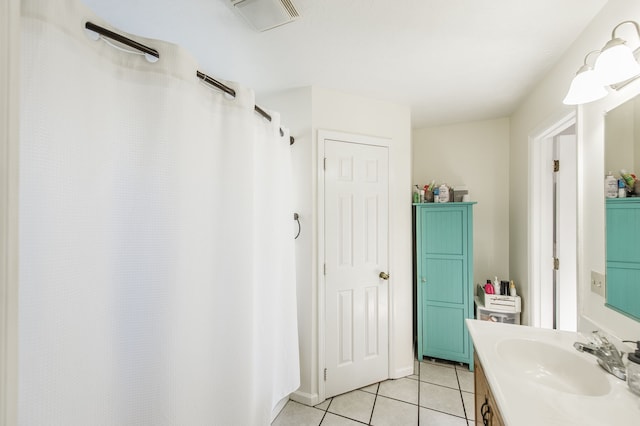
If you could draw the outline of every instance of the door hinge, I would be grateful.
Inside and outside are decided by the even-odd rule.
[[[324,371],[324,381],[328,380],[327,379],[327,368],[325,368]]]
[[[558,160],[553,160],[553,166],[554,172],[559,172],[560,168],[560,161]]]
[[[554,258],[553,260],[554,266],[554,270],[559,270],[559,258]]]
[[[326,263],[324,263],[323,266],[323,275],[326,275]]]

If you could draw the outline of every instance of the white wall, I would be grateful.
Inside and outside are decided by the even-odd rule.
[[[298,334],[300,350],[301,385],[297,393],[307,395],[300,399],[302,403],[313,399],[314,389],[317,394],[317,318],[316,295],[315,230],[315,199],[314,195],[315,179],[312,171],[315,170],[315,142],[312,137],[311,123],[312,119],[312,87],[303,87],[280,92],[260,101],[262,105],[267,106],[280,112],[283,126],[288,127],[295,140],[292,150],[292,175],[294,179],[294,211],[298,213],[301,226],[299,236],[295,244],[298,310]]]
[[[413,183],[422,186],[434,179],[438,182],[445,182],[450,185],[467,185],[472,201],[479,202],[474,207],[474,283],[482,283],[497,276],[502,280],[509,280],[509,185],[509,118],[498,119],[419,129],[414,130],[413,139]]]
[[[585,55],[592,50],[601,48],[610,37],[613,26],[625,20],[640,21],[640,2],[628,0],[610,0],[568,50],[562,59],[530,94],[511,117],[510,184],[510,274],[528,290],[528,197],[527,191],[522,189],[529,187],[529,137],[567,114],[570,107],[562,106],[562,100],[577,69],[582,65]],[[579,109],[578,118],[578,240],[579,330],[590,331],[594,326],[602,329],[617,337],[640,338],[640,324],[604,307],[604,298],[591,293],[589,285],[590,270],[604,272],[604,198],[602,194],[604,171],[604,135],[602,114],[606,103],[618,102],[611,95],[604,101],[596,102]],[[623,89],[617,96],[630,97],[631,93],[638,91],[637,85]],[[630,41],[639,45],[636,36],[631,33]]]
[[[412,250],[411,227],[411,176],[410,172],[411,134],[410,111],[408,107],[347,94],[317,87],[307,87],[290,90],[262,99],[261,104],[280,111],[284,125],[290,128],[296,142],[293,147],[296,209],[301,215],[302,232],[296,246],[298,289],[298,308],[301,366],[301,387],[291,398],[307,404],[317,404],[318,392],[318,327],[317,294],[318,290],[317,273],[317,225],[316,221],[317,195],[317,130],[328,130],[367,135],[391,139],[390,154],[390,272],[393,281],[392,292],[390,343],[392,350],[390,357],[390,376],[395,378],[413,374],[412,317]]]

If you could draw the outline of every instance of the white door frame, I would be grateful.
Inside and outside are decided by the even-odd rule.
[[[324,169],[325,147],[325,140],[335,140],[353,143],[379,146],[388,148],[389,156],[389,166],[391,163],[391,139],[327,130],[318,130],[317,139],[317,206],[316,210],[317,218],[317,271],[318,347],[318,403],[324,402],[326,391],[324,378],[326,338],[325,327],[325,308],[326,304],[325,297],[325,278],[323,269],[325,246],[325,201]],[[393,273],[389,271],[390,276],[388,290],[388,355],[388,372],[393,364],[392,353],[393,355],[392,344],[393,317],[391,308],[393,304]],[[389,235],[393,235],[392,228],[392,211],[389,198],[388,218],[389,222]],[[392,250],[388,250],[388,263],[391,269]],[[391,173],[389,173],[389,188],[393,187]],[[392,239],[388,238],[389,244]]]
[[[18,397],[18,202],[19,101],[20,25],[20,0],[9,0],[0,2],[0,61],[3,65],[0,71],[0,426],[17,425]]]
[[[541,255],[544,253],[543,240],[544,216],[540,213],[547,207],[543,194],[543,185],[545,178],[540,172],[540,168],[536,166],[542,162],[548,152],[544,142],[558,135],[576,123],[576,111],[574,110],[563,115],[529,136],[529,180],[530,184],[529,193],[528,230],[529,248],[528,276],[529,284],[528,300],[529,316],[529,325],[541,328],[543,320],[542,312],[544,308],[542,303],[541,288],[540,284],[544,272],[552,263],[551,256]]]

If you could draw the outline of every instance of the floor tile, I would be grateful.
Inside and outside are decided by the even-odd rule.
[[[372,385],[359,389],[361,390],[370,393],[376,394],[378,391],[379,384],[377,383]]]
[[[357,421],[336,415],[331,413],[327,413],[322,421],[321,426],[362,426],[364,423],[357,422]]]
[[[456,370],[453,368],[426,363],[422,363],[420,367],[420,381],[445,386],[456,389],[459,389]]]
[[[327,411],[366,423],[369,423],[376,395],[359,390],[358,390],[334,397]]]
[[[401,378],[403,379],[389,380],[381,383],[377,394],[380,395],[417,405],[418,403],[418,393],[419,383],[418,381],[405,378]]]
[[[323,402],[313,407],[315,408],[326,411],[332,399],[331,397]]]
[[[419,410],[419,426],[468,426],[467,421],[463,418],[450,415],[436,411],[421,407]]]
[[[462,396],[465,412],[467,419],[475,420],[475,394],[462,391]]]
[[[457,369],[456,371],[458,378],[460,389],[464,391],[474,393],[474,373],[469,371],[465,371],[461,369]]]
[[[376,426],[415,426],[418,422],[418,406],[380,396],[376,400],[374,409],[371,421],[371,425]]]
[[[274,426],[318,426],[324,414],[324,412],[315,408],[304,405],[291,400],[290,399],[271,425]]]
[[[423,382],[420,382],[420,399],[419,397],[420,406],[440,411],[460,417],[464,417],[464,410],[461,396],[459,390]]]

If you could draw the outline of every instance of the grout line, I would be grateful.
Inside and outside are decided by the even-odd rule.
[[[370,425],[372,420],[373,414],[378,396],[378,394],[380,387],[380,383],[378,383],[376,389],[373,406],[371,412],[368,424]]]
[[[456,379],[458,383],[458,388],[462,405],[465,419],[468,423],[469,418],[468,420],[467,410],[466,406],[464,402],[464,398],[462,396],[462,392],[459,378],[457,368],[456,371]]]
[[[366,425],[368,426],[369,424],[356,419],[350,418],[352,417],[347,417],[347,416],[332,412],[330,413],[332,415],[346,419],[352,422],[355,422],[359,424]],[[324,420],[324,417],[323,418]]]
[[[318,426],[320,426],[324,420],[324,419],[329,411],[328,411],[333,401],[333,397],[332,397],[329,402],[329,403],[324,411],[324,413],[322,417]]]

